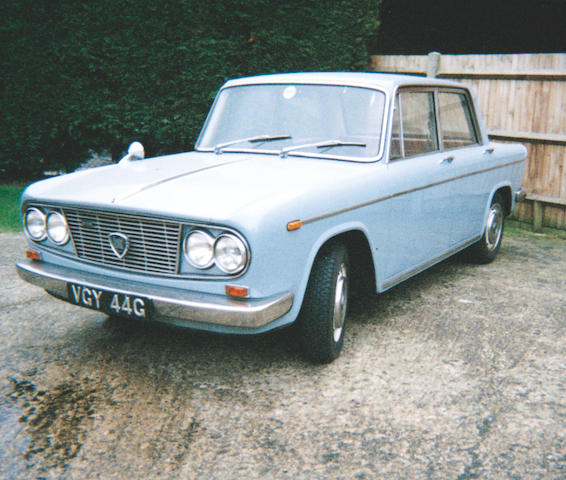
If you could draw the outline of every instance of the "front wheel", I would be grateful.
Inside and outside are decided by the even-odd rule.
[[[339,356],[343,343],[348,303],[349,289],[349,259],[346,247],[341,242],[332,242],[324,247],[319,253],[314,263],[309,280],[299,319],[299,333],[304,355],[315,363],[329,363]]]
[[[495,259],[501,244],[504,229],[505,211],[503,198],[500,193],[496,193],[493,198],[484,228],[484,232],[480,240],[470,248],[470,259],[476,263],[483,264],[489,263]]]

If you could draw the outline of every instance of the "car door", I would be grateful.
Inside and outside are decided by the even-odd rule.
[[[450,215],[453,219],[450,243],[452,247],[457,247],[476,238],[481,231],[483,223],[483,216],[488,199],[489,191],[484,184],[484,178],[480,171],[486,168],[490,160],[488,152],[480,143],[477,123],[472,105],[471,98],[465,89],[439,89],[437,99],[440,139],[445,158],[449,159],[451,176],[451,205],[452,211]]]
[[[444,153],[440,151],[435,109],[435,89],[401,89],[396,97],[389,161],[387,167],[387,183],[390,197],[387,201],[388,223],[387,245],[383,247],[383,287],[387,288],[401,281],[434,262],[446,252],[450,243],[452,225],[450,187],[448,180],[450,176],[450,165]]]

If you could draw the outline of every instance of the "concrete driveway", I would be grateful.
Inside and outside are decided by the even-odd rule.
[[[486,266],[469,265],[457,256],[378,297],[364,299],[353,305],[343,355],[331,365],[313,367],[300,357],[291,332],[285,331],[253,338],[212,335],[160,326],[108,319],[103,315],[62,303],[18,279],[13,264],[26,251],[22,234],[1,234],[0,243],[0,478],[179,479],[566,479],[566,241],[531,235],[507,237],[497,260]]]

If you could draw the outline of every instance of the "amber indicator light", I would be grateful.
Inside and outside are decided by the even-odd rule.
[[[294,220],[296,221],[292,221],[287,224],[287,230],[290,231],[296,230],[302,227],[303,226],[303,222],[299,220]]]
[[[30,250],[26,250],[26,257],[29,259],[34,260],[41,261],[41,253],[37,251]]]
[[[230,296],[238,298],[244,298],[248,297],[249,293],[249,291],[247,287],[236,286],[226,285],[225,287],[225,291],[228,296]]]

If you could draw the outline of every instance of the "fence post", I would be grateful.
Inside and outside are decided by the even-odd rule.
[[[542,230],[544,209],[542,202],[535,200],[533,202],[533,232],[541,232]]]
[[[430,52],[427,57],[427,68],[426,73],[427,77],[436,77],[438,73],[440,68],[440,64],[441,54],[438,52]]]

